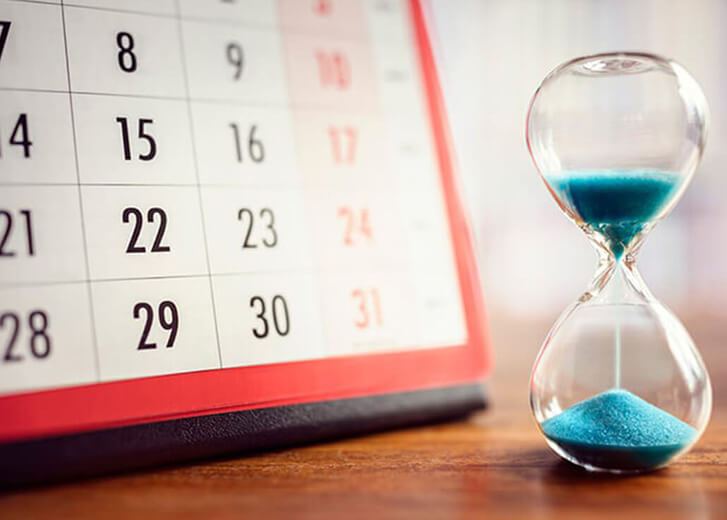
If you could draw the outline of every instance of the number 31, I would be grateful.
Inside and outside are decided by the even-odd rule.
[[[357,328],[362,330],[375,326],[383,326],[383,319],[379,293],[378,289],[373,288],[371,289],[356,289],[352,291],[351,295],[356,305],[356,316],[354,320],[354,324]]]

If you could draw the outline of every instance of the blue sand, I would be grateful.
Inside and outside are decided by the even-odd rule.
[[[677,453],[690,444],[698,433],[693,427],[626,390],[612,389],[571,406],[559,414],[543,422],[541,426],[546,437],[561,447],[565,452],[579,461],[599,468],[627,470],[642,470],[651,469],[664,465]]]
[[[681,179],[679,175],[672,172],[653,170],[595,170],[591,171],[570,171],[546,176],[546,180],[562,201],[574,211],[585,223],[605,237],[616,259],[620,259],[632,241],[659,213],[668,203],[680,185]]]

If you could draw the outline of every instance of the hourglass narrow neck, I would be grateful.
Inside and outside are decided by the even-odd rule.
[[[641,303],[654,299],[637,270],[634,257],[629,254],[622,257],[617,261],[613,255],[603,251],[599,251],[599,262],[597,270],[587,292],[582,296],[581,301],[589,301],[593,303]]]

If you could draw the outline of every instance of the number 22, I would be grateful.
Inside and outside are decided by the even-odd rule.
[[[147,247],[138,245],[138,241],[142,232],[143,224],[143,215],[140,209],[133,207],[126,207],[122,213],[122,223],[129,224],[134,219],[132,232],[125,252],[130,254],[139,253],[147,253]],[[166,230],[168,221],[166,212],[162,208],[154,207],[147,210],[147,222],[151,224],[155,223],[156,217],[159,217],[159,226],[157,230],[156,236],[150,250],[151,253],[165,253],[171,251],[171,247],[167,245],[162,244]]]

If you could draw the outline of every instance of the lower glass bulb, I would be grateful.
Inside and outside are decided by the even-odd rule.
[[[591,290],[564,312],[549,334],[534,365],[530,388],[530,400],[534,415],[550,446],[565,459],[589,469],[616,472],[646,471],[664,466],[689,449],[701,435],[708,422],[712,405],[711,387],[706,369],[687,331],[671,312],[650,295],[633,266],[611,263],[600,272]]]

